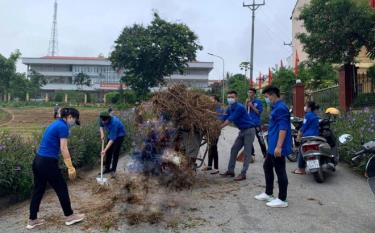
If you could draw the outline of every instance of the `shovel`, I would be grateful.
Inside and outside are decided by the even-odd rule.
[[[100,177],[97,177],[96,179],[98,184],[103,185],[108,185],[108,178],[103,177],[103,157],[100,153],[101,161],[101,166]],[[102,149],[101,151],[105,150],[104,149],[104,140],[102,140]]]

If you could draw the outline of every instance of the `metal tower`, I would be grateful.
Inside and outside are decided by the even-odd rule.
[[[51,36],[49,42],[48,56],[56,56],[58,53],[58,48],[57,31],[57,0],[55,0],[54,6],[53,23],[52,22]]]

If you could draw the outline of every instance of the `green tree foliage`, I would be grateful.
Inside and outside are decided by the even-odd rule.
[[[39,94],[40,90],[41,87],[47,84],[47,82],[44,76],[37,72],[33,70],[32,70],[29,75],[28,77],[29,83],[28,87],[28,91],[30,95],[35,97],[36,96]]]
[[[74,78],[74,83],[77,87],[78,90],[80,90],[84,87],[82,86],[89,86],[87,87],[91,86],[91,80],[89,76],[90,75],[88,75],[84,73],[81,72],[77,74]]]
[[[144,95],[148,93],[150,88],[163,83],[165,77],[169,76],[176,72],[182,73],[186,70],[187,62],[196,60],[196,51],[203,49],[197,42],[198,37],[191,31],[187,25],[180,23],[174,23],[168,22],[160,18],[158,14],[154,12],[154,18],[150,25],[146,27],[136,24],[131,27],[125,27],[119,37],[115,42],[115,49],[111,54],[110,59],[115,69],[125,69],[125,75],[122,81],[128,85],[139,95]]]
[[[240,102],[245,103],[246,99],[248,95],[249,84],[249,80],[242,74],[237,74],[230,76],[228,79],[228,90],[233,90],[237,92],[238,94],[238,98]]]
[[[7,58],[0,54],[0,84],[1,96],[5,98],[9,94],[7,93],[11,93],[10,90],[11,85],[14,79],[18,79],[16,71],[16,63],[19,58],[20,58],[21,54],[17,49],[15,52],[14,52]]]
[[[304,50],[308,53],[311,60],[325,63],[352,64],[363,46],[370,47],[371,41],[375,40],[375,38],[369,38],[374,36],[373,30],[374,28],[374,14],[368,6],[366,7],[360,4],[356,4],[351,0],[312,0],[310,4],[303,8],[299,20],[303,20],[307,33],[298,34],[298,37],[304,45]]]
[[[306,62],[299,65],[299,71],[298,78],[305,84],[305,88],[311,90],[315,90],[330,87],[338,84],[338,77],[337,73],[334,69],[331,64],[314,63],[310,62]]]
[[[45,78],[40,74],[34,71],[30,71],[29,77],[22,73],[18,73],[16,70],[16,64],[21,55],[21,53],[17,50],[7,58],[0,54],[0,90],[2,99],[6,100],[9,93],[12,98],[18,98],[22,100],[26,99],[26,93],[29,93],[32,97],[39,93],[41,87],[46,84]]]
[[[291,101],[292,92],[292,88],[296,83],[296,77],[294,74],[293,70],[290,68],[279,68],[281,69],[274,70],[273,77],[272,85],[273,85],[279,88],[281,92],[284,96],[284,100],[287,102]]]

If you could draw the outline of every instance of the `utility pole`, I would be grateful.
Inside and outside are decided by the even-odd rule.
[[[256,3],[255,0],[253,0],[253,3],[251,4],[247,4],[243,3],[243,7],[248,7],[252,12],[252,28],[251,43],[250,62],[250,83],[252,83],[253,79],[253,75],[254,65],[253,60],[254,62],[254,36],[255,18],[255,11],[261,6],[265,5],[265,0],[263,0],[263,3]]]

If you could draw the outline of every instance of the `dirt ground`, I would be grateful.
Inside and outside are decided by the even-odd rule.
[[[311,176],[292,175],[289,171],[295,168],[296,164],[288,162],[287,166],[289,182],[288,195],[289,208],[275,209],[266,207],[264,202],[257,201],[252,197],[264,191],[264,176],[262,168],[262,159],[258,154],[256,162],[250,166],[247,176],[247,180],[237,183],[230,179],[208,174],[198,171],[196,185],[190,190],[178,192],[161,189],[146,196],[147,202],[161,204],[153,208],[143,209],[148,213],[153,211],[157,214],[161,209],[163,213],[162,219],[153,224],[149,223],[143,223],[131,225],[126,215],[141,207],[124,202],[121,186],[130,176],[125,170],[129,156],[123,157],[119,162],[119,173],[116,179],[112,180],[109,189],[98,190],[95,179],[98,171],[86,173],[79,172],[81,178],[77,182],[69,184],[70,193],[74,210],[87,214],[87,219],[83,223],[68,227],[63,225],[63,215],[56,196],[51,189],[47,192],[40,208],[40,217],[48,219],[46,225],[34,230],[34,232],[67,232],[71,233],[92,232],[137,232],[141,233],[156,232],[178,232],[205,233],[209,232],[240,233],[260,232],[271,233],[297,232],[350,233],[356,232],[367,233],[373,233],[375,228],[375,200],[364,178],[355,174],[343,164],[339,166],[335,174],[331,175],[324,184],[317,184]],[[25,229],[28,213],[29,201],[25,201],[0,212],[0,232],[33,232]],[[227,165],[230,149],[238,130],[227,126],[219,142],[220,168],[224,172]],[[240,171],[242,164],[237,162],[236,173]],[[277,195],[277,181],[275,181],[275,194]],[[256,142],[255,147],[259,153],[259,148]]]
[[[11,118],[6,122],[0,124],[1,130],[7,130],[14,133],[19,133],[25,136],[31,136],[35,132],[37,132],[50,124],[53,120],[53,108],[42,107],[44,108],[9,108],[3,109],[11,114]],[[91,109],[87,108],[81,109],[78,108],[80,111],[81,116],[79,117],[83,125],[86,122],[91,121],[96,119],[101,109]]]

